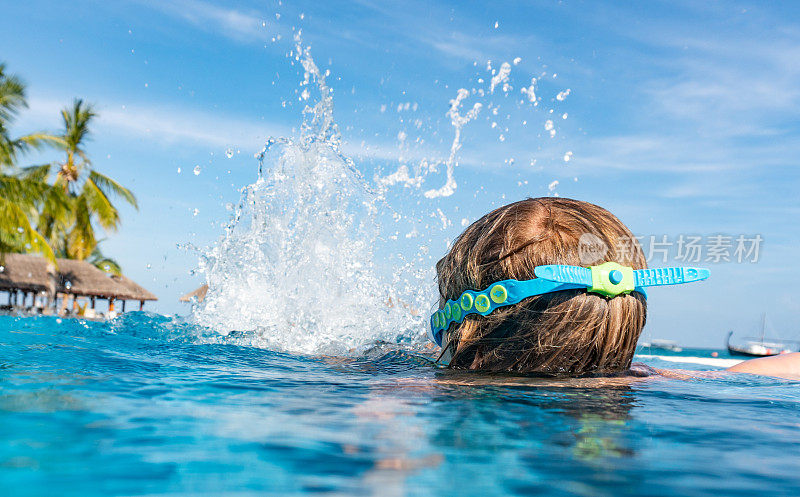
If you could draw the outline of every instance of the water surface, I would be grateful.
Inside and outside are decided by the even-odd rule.
[[[527,379],[457,373],[434,367],[428,359],[399,346],[379,345],[355,357],[314,357],[284,354],[239,344],[167,317],[132,312],[110,323],[0,316],[0,485],[14,495],[287,495],[307,493],[338,495],[715,495],[746,495],[766,491],[773,495],[800,495],[798,382],[743,375],[691,381],[661,379],[597,388]],[[657,367],[677,366],[649,356],[647,363]],[[685,368],[716,369],[712,366],[687,364]],[[708,355],[708,351],[685,351],[690,355]]]

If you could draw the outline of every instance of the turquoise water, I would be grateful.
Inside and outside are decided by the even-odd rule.
[[[556,382],[451,372],[433,367],[429,360],[400,346],[380,345],[357,357],[306,357],[235,345],[204,330],[155,314],[131,313],[109,323],[0,316],[0,486],[6,495],[287,495],[305,493],[340,495],[747,495],[764,490],[773,495],[800,495],[798,382],[739,375],[696,381],[650,380],[627,386],[588,388]],[[651,366],[716,369],[710,366],[681,365],[650,358]],[[708,357],[708,351],[686,351],[691,355]]]

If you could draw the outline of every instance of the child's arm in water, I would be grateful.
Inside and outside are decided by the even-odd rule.
[[[791,379],[800,379],[800,352],[797,352],[748,360],[726,369],[732,372],[745,373]]]

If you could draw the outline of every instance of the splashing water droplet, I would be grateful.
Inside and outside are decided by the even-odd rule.
[[[556,187],[558,186],[559,182],[558,180],[555,180],[548,185],[548,190],[551,192],[555,191]]]
[[[21,234],[25,231],[23,227],[17,227],[17,232]]]
[[[198,208],[194,208],[192,212],[193,217],[196,217],[199,213],[200,212]]]
[[[570,96],[571,90],[567,89],[562,91],[557,94],[556,99],[559,101],[564,101],[569,94]]]
[[[68,280],[64,283],[64,286],[66,290],[70,290],[72,287],[72,282]]]
[[[0,266],[0,273],[3,273],[5,271],[5,267],[1,265]]]
[[[454,138],[451,144],[450,155],[445,163],[447,176],[445,184],[441,188],[428,190],[424,194],[426,198],[433,198],[450,196],[454,193],[457,186],[453,173],[454,169],[457,164],[457,154],[461,147],[461,132],[464,126],[470,121],[475,119],[482,108],[482,104],[478,102],[473,105],[472,109],[462,116],[461,113],[461,107],[463,100],[469,97],[470,93],[467,89],[462,88],[458,90],[456,98],[450,101],[450,109],[447,114],[451,119],[451,124],[455,131]]]
[[[571,159],[573,155],[573,152],[571,151],[567,151],[563,157],[564,162],[569,162]]]
[[[493,93],[495,89],[499,84],[503,83],[507,83],[509,75],[511,71],[511,65],[507,62],[502,62],[500,69],[492,78],[490,84],[490,93]]]
[[[226,157],[230,159],[231,158],[234,156],[234,151],[232,148],[228,148],[225,152]]]
[[[147,264],[146,267],[147,270],[149,270],[153,267],[152,266],[151,264]]]
[[[537,106],[538,104],[536,93],[536,86],[537,80],[535,77],[531,79],[531,84],[526,88],[524,88],[520,91],[524,94],[526,94],[530,102]]]
[[[177,174],[181,174],[181,170],[182,171],[180,167],[178,167],[177,170]]]
[[[547,131],[553,130],[554,126],[554,125],[553,121],[548,119],[545,123],[544,126],[545,130],[549,130]]]
[[[201,167],[200,165],[196,165],[193,169],[193,172],[196,176],[200,174],[201,172]]]

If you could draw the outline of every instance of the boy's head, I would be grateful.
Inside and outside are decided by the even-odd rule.
[[[453,323],[445,332],[442,344],[450,360],[450,367],[560,375],[619,372],[629,368],[646,316],[646,299],[637,292],[608,298],[581,290],[565,290],[526,298],[517,304],[497,309],[487,316],[470,315],[461,323]],[[456,299],[466,290],[480,290],[495,282],[506,279],[525,280],[534,279],[534,267],[553,264],[584,266],[610,261],[637,269],[647,268],[645,258],[635,237],[613,214],[593,204],[569,199],[548,197],[519,201],[494,210],[472,224],[460,235],[447,255],[436,264],[441,305],[449,299]]]

